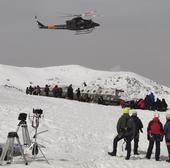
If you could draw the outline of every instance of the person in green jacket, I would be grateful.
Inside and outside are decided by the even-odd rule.
[[[133,119],[130,117],[129,112],[129,108],[123,108],[123,114],[119,119],[117,125],[117,131],[118,135],[114,138],[113,143],[113,150],[112,152],[108,152],[108,154],[112,156],[116,156],[117,151],[117,147],[118,141],[122,140],[123,139],[125,140],[126,144],[126,146],[127,154],[125,159],[128,160],[130,159],[131,151],[131,142],[134,137],[135,131],[135,125]]]

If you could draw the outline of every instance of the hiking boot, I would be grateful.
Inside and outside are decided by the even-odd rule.
[[[150,157],[148,156],[146,156],[146,159],[150,159]]]
[[[134,152],[134,155],[139,155],[139,153],[138,152]]]
[[[159,161],[160,158],[159,157],[155,157],[155,160],[158,161]]]
[[[116,153],[114,152],[108,152],[108,154],[112,156],[116,156]]]
[[[129,160],[130,158],[128,155],[125,159],[125,160]]]

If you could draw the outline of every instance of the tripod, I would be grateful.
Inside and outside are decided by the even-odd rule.
[[[15,139],[16,139],[19,146],[19,149],[22,156],[25,162],[25,165],[28,165],[28,163],[24,154],[24,152],[22,146],[20,142],[19,137],[17,133],[18,132],[9,132],[7,138],[7,140],[2,152],[0,159],[0,164],[3,165],[3,162],[4,160],[9,162],[6,163],[10,164],[12,162],[14,154],[14,143]]]
[[[35,134],[34,134],[32,143],[30,147],[28,148],[31,149],[32,149],[32,155],[34,156],[34,160],[36,159],[36,155],[37,156],[39,151],[40,151],[42,155],[48,164],[50,164],[43,152],[41,148],[42,147],[43,147],[42,145],[38,144],[37,139],[38,132],[39,122],[40,117],[41,119],[42,110],[40,109],[36,109],[34,110],[33,108],[33,113],[34,115],[32,117],[32,126],[35,130]]]
[[[18,119],[19,120],[21,121],[18,123],[18,128],[17,126],[16,132],[18,132],[20,127],[22,128],[22,134],[23,140],[23,144],[29,146],[31,145],[31,142],[28,129],[27,122],[26,123],[27,114],[25,113],[20,113]]]

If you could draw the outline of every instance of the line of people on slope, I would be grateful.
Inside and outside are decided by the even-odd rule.
[[[26,88],[26,94],[29,95],[40,95],[56,97],[61,98],[67,98],[71,100],[76,100],[84,102],[92,102],[93,100],[92,96],[91,98],[86,92],[86,94],[82,94],[80,88],[78,88],[74,91],[71,83],[69,86],[60,87],[57,85],[56,85],[51,89],[49,85],[45,85],[45,87],[41,87],[38,85],[34,87],[30,86]],[[102,103],[105,101],[100,98],[103,96],[100,96],[98,102],[100,104],[104,104],[106,103]],[[84,83],[83,84],[84,86],[88,86]],[[101,100],[103,101],[100,101]]]
[[[26,88],[26,94],[29,95],[27,94],[34,95],[42,95],[44,94],[46,96],[50,96],[62,98],[64,97],[65,99],[65,97],[72,100],[74,99],[74,94],[72,86],[72,84],[70,84],[67,88],[67,90],[65,94],[63,96],[63,88],[58,86],[59,85],[55,85],[50,91],[50,89],[49,85],[45,85],[45,86],[46,87],[42,88],[38,85],[34,87],[30,86]],[[79,88],[75,90],[76,94],[76,100],[80,100],[81,95],[80,90],[80,88]]]
[[[126,141],[126,146],[127,154],[125,159],[129,161],[131,154],[131,141],[134,140],[134,155],[138,155],[139,154],[138,150],[139,136],[140,132],[143,133],[143,124],[139,117],[137,116],[137,112],[133,111],[131,117],[129,114],[129,108],[123,108],[123,114],[119,119],[117,123],[117,136],[114,138],[113,143],[113,150],[112,152],[108,152],[108,154],[112,156],[116,156],[117,152],[117,145],[120,140],[124,139],[125,143]],[[155,160],[158,161],[160,160],[160,144],[163,140],[164,135],[165,136],[165,140],[168,152],[169,159],[165,161],[170,162],[170,114],[166,114],[166,122],[163,128],[163,125],[159,119],[159,115],[155,114],[153,119],[148,123],[147,130],[147,138],[149,142],[149,144],[146,155],[146,158],[150,160],[153,148],[155,142],[156,146],[155,151]]]

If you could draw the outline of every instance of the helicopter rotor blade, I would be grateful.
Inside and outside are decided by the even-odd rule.
[[[77,15],[69,14],[71,15],[66,15],[60,16],[65,18],[69,18],[72,17],[70,18],[76,17],[80,17],[82,15]]]
[[[61,17],[76,17],[89,18],[90,19],[95,17],[98,16],[97,12],[92,10],[90,11],[86,11],[80,14],[74,14],[62,12],[58,12],[56,13],[61,14]]]
[[[56,12],[62,16],[59,17],[77,17],[82,15],[79,14],[74,14],[62,12]]]
[[[81,14],[81,16],[85,18],[86,17],[92,17],[93,18],[97,16],[97,12],[95,11],[87,11]]]

